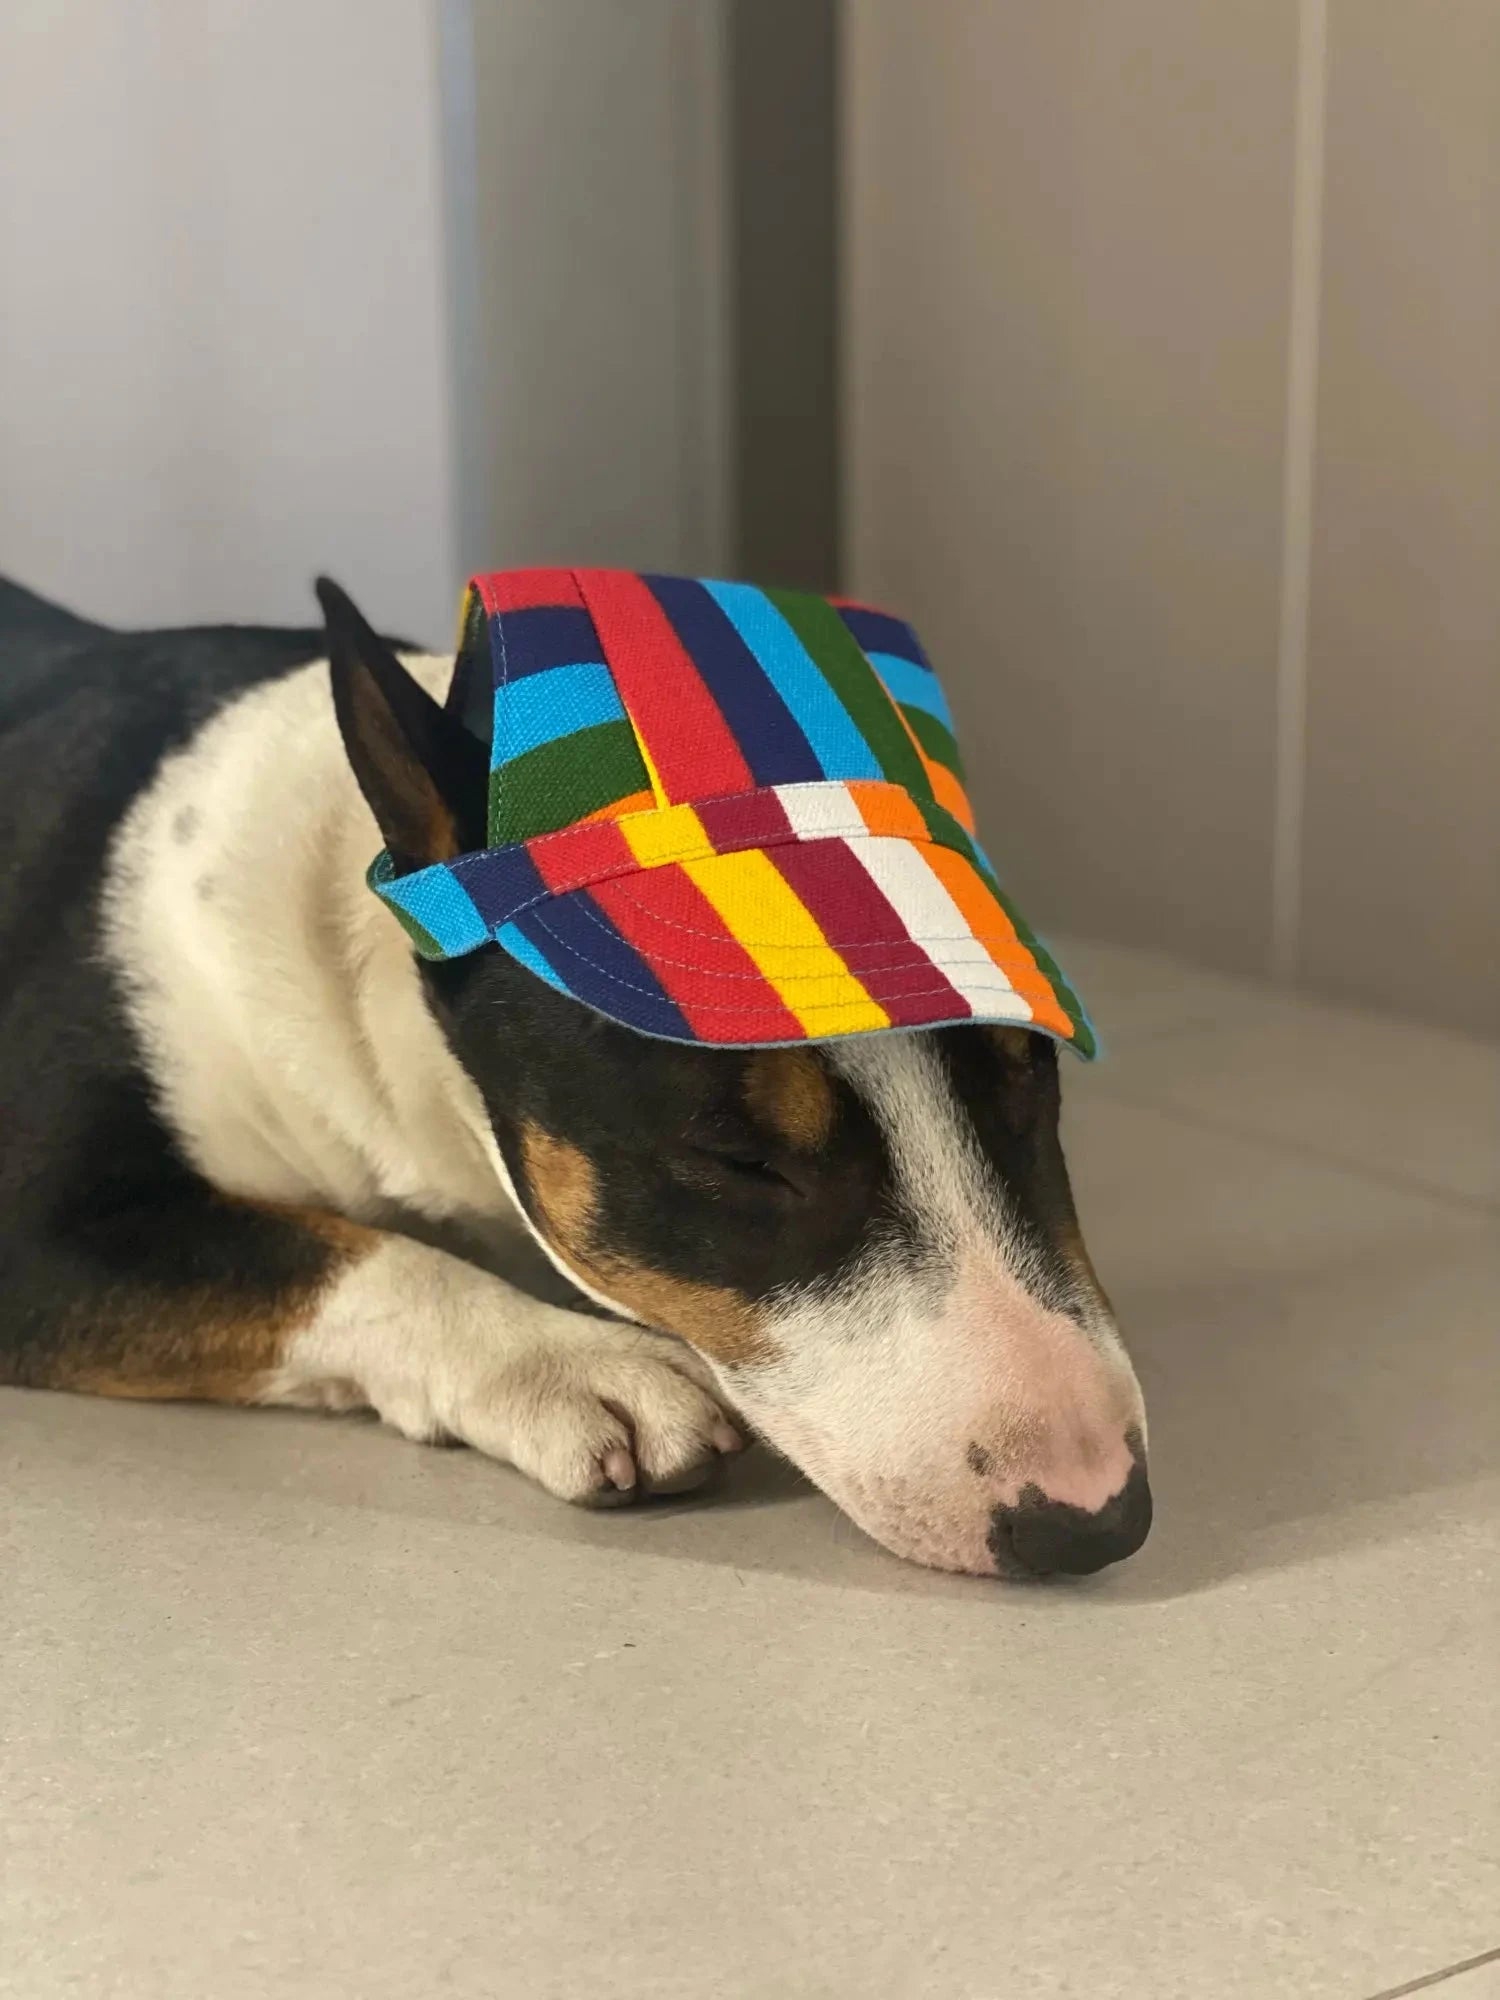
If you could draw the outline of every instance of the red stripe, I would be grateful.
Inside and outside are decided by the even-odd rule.
[[[574,573],[624,704],[645,745],[670,803],[751,789],[755,781],[722,715],[657,599],[640,577],[623,571],[579,570]]]
[[[900,917],[841,838],[777,847],[768,856],[867,991],[902,1026],[971,1016],[971,1007],[912,939]]]
[[[544,835],[528,843],[528,853],[547,886],[558,894],[588,885],[609,873],[636,866],[634,855],[616,821],[590,820],[568,829],[561,837]]]
[[[591,892],[616,927],[638,953],[703,1040],[773,1042],[805,1039],[805,1032],[706,899],[676,863],[595,885]]]
[[[696,807],[697,815],[716,851],[725,853],[759,845],[785,842],[793,831],[783,805],[774,790],[768,789],[728,798],[700,802]]]
[[[867,600],[836,594],[829,594],[826,601],[837,608],[870,611],[886,617],[897,618],[900,614],[893,613],[883,606],[874,604]]]
[[[584,608],[572,570],[564,568],[538,568],[481,574],[471,579],[471,587],[477,589],[487,613],[507,612],[539,607],[559,607]]]

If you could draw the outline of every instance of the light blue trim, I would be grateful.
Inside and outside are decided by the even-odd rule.
[[[597,661],[560,665],[504,683],[495,692],[492,744],[495,767],[533,749],[589,727],[627,718],[608,668]]]
[[[432,938],[448,957],[461,956],[488,942],[491,932],[466,891],[445,865],[437,864],[398,878],[375,885],[386,900],[405,910]]]
[[[881,652],[872,652],[868,656],[890,693],[898,703],[918,708],[938,719],[952,732],[953,722],[942,687],[932,672],[898,656]]]
[[[562,993],[571,993],[569,989],[539,949],[524,935],[513,921],[504,925],[495,933],[496,940],[514,959]]]

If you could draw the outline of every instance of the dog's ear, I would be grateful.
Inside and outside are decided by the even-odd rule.
[[[325,616],[335,709],[346,752],[362,792],[372,811],[399,873],[484,846],[488,764],[484,746],[419,686],[341,588],[324,576],[314,586]]]

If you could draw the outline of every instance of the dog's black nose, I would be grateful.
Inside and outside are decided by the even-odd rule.
[[[999,1574],[1006,1576],[1043,1576],[1056,1573],[1087,1575],[1134,1554],[1144,1543],[1152,1522],[1152,1502],[1145,1464],[1138,1458],[1124,1487],[1095,1513],[1049,1499],[1036,1485],[1024,1489],[1018,1506],[996,1508],[987,1540]]]

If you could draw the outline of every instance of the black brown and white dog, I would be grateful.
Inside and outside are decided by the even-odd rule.
[[[222,628],[145,633],[108,631],[0,582],[0,1382],[118,1396],[373,1410],[410,1439],[466,1441],[577,1503],[690,1485],[753,1424],[890,1550],[933,1566],[1004,1575],[1092,1571],[1137,1549],[1150,1523],[1141,1393],[1079,1236],[1059,1141],[1057,1051],[1042,1035],[984,1026],[870,1035],[816,1048],[740,1051],[655,1042],[593,1015],[495,950],[425,965],[364,880],[380,843],[418,860],[483,840],[484,761],[440,707],[452,660],[392,651],[333,587],[323,588],[327,631]],[[557,1304],[500,1277],[529,1231],[568,1282]]]

